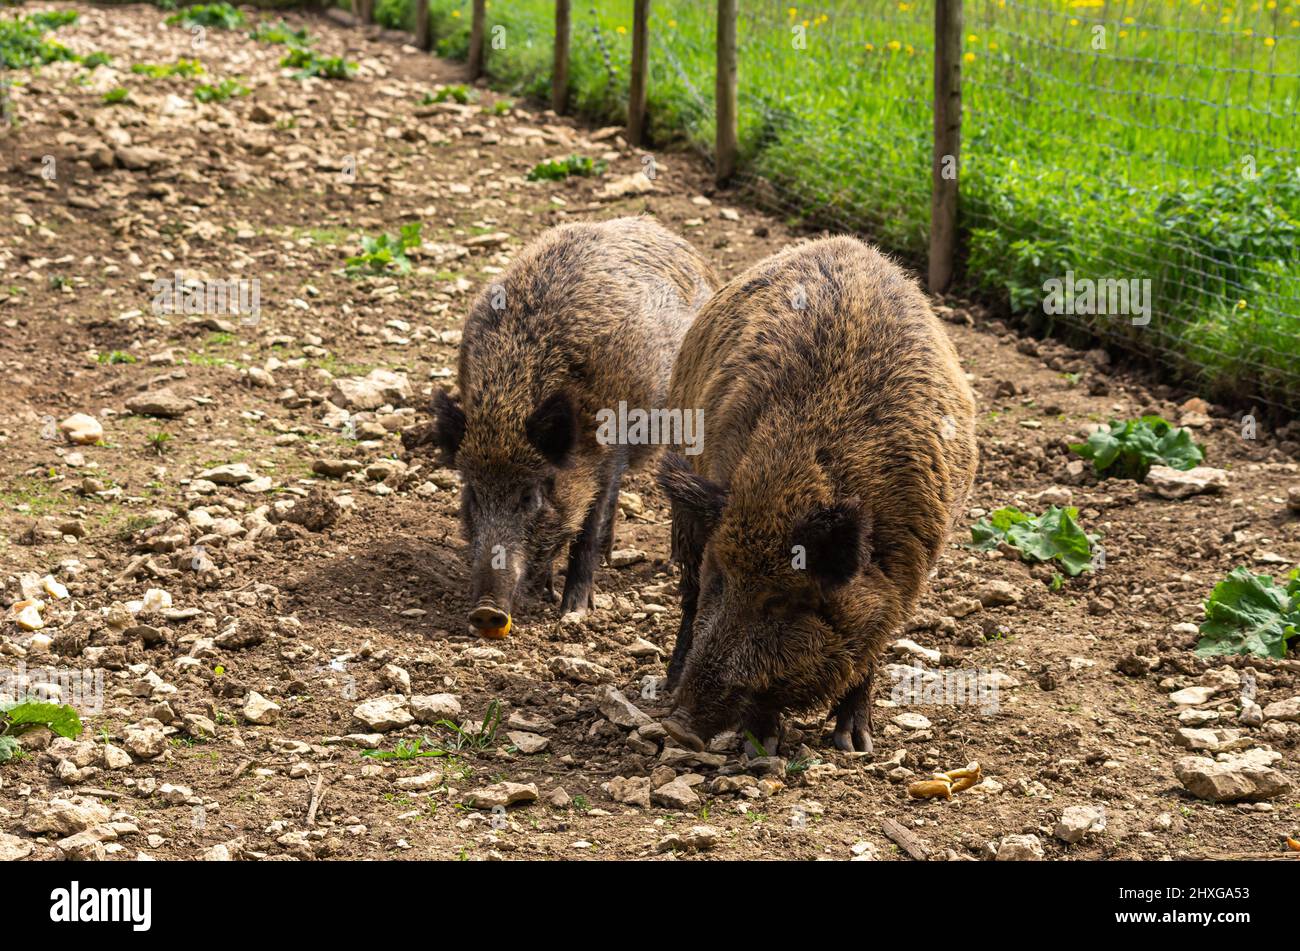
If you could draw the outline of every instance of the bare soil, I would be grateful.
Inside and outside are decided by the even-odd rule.
[[[322,50],[360,63],[352,81],[299,80],[277,65],[286,49],[213,29],[198,49],[154,7],[64,5],[82,13],[58,38],[80,53],[104,50],[115,58],[80,84],[73,64],[47,65],[14,92],[19,125],[0,137],[0,565],[6,607],[21,598],[20,574],[54,574],[71,594],[49,602],[36,641],[6,617],[0,635],[6,668],[51,666],[104,671],[104,703],[76,744],[29,733],[23,756],[0,767],[0,844],[32,858],[549,858],[907,858],[884,826],[897,822],[933,857],[981,859],[1006,834],[1036,834],[1049,859],[1168,858],[1277,853],[1300,831],[1299,723],[1243,728],[1247,745],[1279,751],[1293,792],[1264,804],[1215,804],[1192,797],[1174,775],[1177,688],[1251,674],[1261,705],[1297,695],[1298,662],[1250,659],[1208,663],[1192,653],[1203,598],[1234,565],[1279,573],[1300,562],[1300,522],[1285,501],[1299,477],[1300,433],[1261,421],[1250,439],[1236,417],[1113,366],[1106,355],[1020,337],[973,305],[939,301],[980,401],[981,466],[970,515],[1069,496],[1086,530],[1102,535],[1104,568],[1055,586],[1050,569],[963,548],[955,536],[907,637],[942,653],[945,669],[1001,672],[996,712],[969,705],[917,707],[929,728],[897,726],[887,681],[877,685],[875,754],[837,753],[821,710],[792,721],[778,761],[748,764],[734,744],[706,763],[612,723],[599,707],[610,685],[650,714],[660,711],[644,686],[671,649],[678,620],[665,502],[644,472],[626,482],[615,548],[644,551],[644,560],[598,571],[599,608],[580,624],[559,622],[553,605],[525,604],[509,639],[485,643],[468,634],[455,476],[399,438],[420,423],[432,387],[452,384],[459,325],[470,301],[529,239],[560,222],[646,212],[684,234],[728,276],[803,235],[711,185],[707,168],[690,153],[657,152],[654,192],[607,199],[602,189],[646,167],[618,135],[516,103],[479,88],[473,102],[420,105],[422,94],[461,80],[463,70],[382,35],[302,15]],[[1147,412],[1195,425],[1209,464],[1229,470],[1227,492],[1168,502],[1140,485],[1070,469],[1067,445],[1088,425]],[[434,722],[389,729],[374,748],[353,713],[361,702],[389,694],[454,694],[470,736],[495,707],[503,723],[480,743]],[[155,313],[154,280],[193,277],[260,280],[261,316]],[[424,229],[412,272],[350,277],[343,266],[361,240],[417,220]],[[411,392],[375,410],[341,414],[329,403],[334,383],[378,368],[406,375]],[[83,842],[30,831],[27,819],[50,800],[81,795],[108,808]],[[614,801],[604,783],[654,774],[653,786],[684,776],[699,802],[644,806]],[[986,782],[947,801],[909,799],[906,779],[979,761]],[[1051,835],[1063,808],[1104,805],[1107,828],[1072,846]],[[527,182],[537,162],[574,153],[609,161],[600,176]],[[128,64],[195,56],[208,68],[205,80],[132,76]],[[474,806],[473,791],[499,782],[536,785],[537,799],[496,811]],[[56,424],[75,412],[96,416],[105,432],[98,445],[69,445]],[[166,388],[183,399],[178,419],[128,412],[131,398]],[[224,103],[195,103],[192,86],[237,75],[252,92]],[[173,596],[172,614],[122,618],[121,607],[155,587]],[[213,486],[199,472],[242,462],[263,482]],[[251,725],[243,712],[251,691],[280,706],[276,723]],[[361,755],[415,741],[449,755],[385,760]],[[1201,706],[1235,729],[1239,691],[1224,690]],[[557,673],[557,656],[598,664],[589,684]],[[1009,582],[1017,603],[982,607],[996,581]],[[321,459],[367,466],[337,478],[313,470]],[[292,500],[319,510],[306,526],[281,517]],[[155,753],[138,736],[150,717],[167,736]],[[522,730],[549,740],[529,755],[508,734]],[[129,765],[106,766],[104,745],[131,751]],[[102,93],[124,84],[132,102],[107,106]],[[774,782],[728,792],[748,770]],[[424,790],[397,781],[437,770]]]

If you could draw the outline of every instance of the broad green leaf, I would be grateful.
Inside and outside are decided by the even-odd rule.
[[[1276,585],[1271,576],[1255,574],[1245,567],[1238,567],[1216,585],[1205,607],[1206,620],[1200,626],[1201,638],[1195,651],[1202,656],[1245,654],[1283,658],[1286,653],[1288,640],[1295,638],[1300,624],[1300,583],[1294,571],[1286,588]]]
[[[1204,461],[1203,449],[1195,443],[1188,429],[1173,427],[1160,416],[1149,415],[1125,422],[1113,421],[1109,427],[1092,433],[1085,442],[1072,444],[1071,450],[1086,459],[1092,460],[1096,473],[1142,481],[1152,465],[1164,465],[1181,470],[1189,470]]]
[[[980,550],[995,548],[1003,541],[1014,548],[1028,561],[1041,562],[1057,561],[1068,575],[1075,576],[1092,567],[1092,544],[1099,536],[1089,535],[1077,524],[1077,509],[1052,506],[1040,516],[1031,516],[1014,507],[1002,508],[972,525],[972,543],[969,547]]]
[[[4,719],[17,728],[36,725],[45,726],[58,735],[68,738],[76,738],[82,731],[82,724],[74,708],[70,706],[34,701],[26,701],[16,705],[5,711]]]

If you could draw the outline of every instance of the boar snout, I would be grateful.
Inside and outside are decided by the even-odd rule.
[[[511,620],[510,614],[494,606],[485,604],[477,607],[469,613],[469,622],[477,628],[485,628],[492,629],[505,627]]]
[[[481,560],[472,574],[471,585],[471,599],[474,606],[468,614],[468,622],[477,634],[491,638],[503,638],[507,636],[512,623],[511,611],[520,573],[514,566],[515,559],[510,560],[510,566],[502,568],[493,568],[490,556]]]

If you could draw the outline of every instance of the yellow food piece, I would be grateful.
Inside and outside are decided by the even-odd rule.
[[[914,782],[907,787],[908,794],[914,798],[925,799],[937,798],[941,796],[947,800],[952,800],[952,786],[946,779],[936,778],[931,780]]]
[[[490,639],[504,639],[508,636],[512,626],[512,617],[508,616],[505,625],[500,627],[483,627],[477,628],[478,632],[485,638]]]
[[[952,792],[959,792],[978,784],[982,779],[982,770],[978,762],[972,762],[963,768],[951,770],[941,775],[952,783]]]
[[[1286,841],[1289,848],[1293,851],[1300,852],[1300,842],[1293,838],[1288,837]]]

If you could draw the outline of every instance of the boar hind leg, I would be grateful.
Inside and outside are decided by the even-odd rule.
[[[611,539],[614,515],[617,508],[617,497],[625,462],[620,458],[614,462],[604,490],[596,498],[586,516],[579,533],[570,546],[565,582],[560,608],[562,614],[573,612],[584,613],[593,607],[594,585],[594,573],[603,548],[609,547],[604,537],[607,529]]]
[[[833,741],[836,748],[845,752],[871,753],[873,751],[870,697],[871,691],[871,678],[869,674],[859,685],[849,691],[838,703],[835,710],[836,724],[833,736]]]

